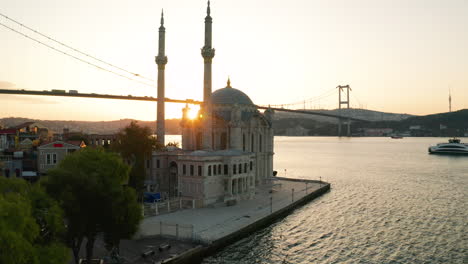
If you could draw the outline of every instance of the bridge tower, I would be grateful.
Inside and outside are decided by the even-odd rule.
[[[162,10],[161,17],[161,24],[159,28],[158,54],[155,59],[155,61],[158,66],[157,92],[157,128],[156,130],[157,140],[160,144],[165,145],[165,66],[168,60],[165,54],[165,32],[163,12]]]
[[[203,149],[210,150],[212,149],[213,140],[212,129],[212,107],[211,103],[212,85],[212,60],[215,55],[215,50],[212,46],[212,18],[210,15],[210,1],[208,1],[207,11],[207,15],[205,18],[205,42],[203,47],[201,50],[201,54],[204,60],[204,87],[203,116]]]
[[[342,116],[342,112],[341,110],[343,104],[348,110],[348,115],[349,117],[349,111],[350,107],[349,100],[349,94],[352,89],[351,89],[349,85],[342,85],[344,86],[339,85],[337,87],[339,94],[339,115]],[[342,127],[341,129],[342,123],[342,118],[338,118],[338,136],[342,136]],[[348,138],[351,134],[350,127],[350,120],[348,117],[347,121],[347,134]],[[345,91],[343,90],[346,89],[346,100],[342,100],[341,93]]]

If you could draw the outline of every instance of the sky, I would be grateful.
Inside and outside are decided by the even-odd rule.
[[[213,90],[225,87],[229,75],[233,87],[245,92],[257,105],[284,104],[309,100],[305,107],[334,109],[339,105],[335,86],[349,84],[351,88],[351,106],[387,112],[423,115],[448,111],[448,94],[451,89],[453,111],[468,107],[468,1],[464,0],[257,0],[211,0],[211,14],[213,21],[213,45],[217,52],[213,60]],[[167,64],[166,69],[166,98],[202,100],[203,94],[203,61],[200,52],[204,39],[204,18],[206,14],[206,1],[202,0],[40,0],[0,0],[0,13],[57,40],[112,64],[154,80],[157,76],[156,53],[161,8],[165,15]],[[0,26],[0,89],[53,90],[77,90],[83,93],[92,93],[143,96],[156,96],[156,88],[123,78],[71,58]],[[76,98],[0,95],[0,117],[23,117],[54,120],[87,120],[92,121],[125,119],[156,120],[156,103],[146,102]],[[74,53],[0,16],[1,23],[70,53]],[[166,104],[166,118],[181,118],[181,104]]]

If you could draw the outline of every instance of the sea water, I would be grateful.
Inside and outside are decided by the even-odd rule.
[[[295,137],[275,137],[274,169],[278,171],[278,176],[309,179],[321,179],[332,184],[332,191],[296,210],[290,215],[226,248],[217,254],[204,260],[204,264],[223,263],[292,263],[296,264],[315,263],[468,263],[467,249],[468,245],[468,156],[447,156],[429,155],[427,150],[430,145],[448,140],[443,138],[406,138],[402,139],[380,138]],[[461,140],[468,143],[466,138]]]

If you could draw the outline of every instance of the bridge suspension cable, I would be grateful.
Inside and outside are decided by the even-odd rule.
[[[117,72],[113,70],[107,69],[103,67],[89,61],[83,59],[47,44],[25,33],[19,31],[11,27],[0,22],[0,25],[10,30],[27,38],[43,45],[53,50],[75,59],[79,61],[95,67],[97,68],[130,80],[135,81],[148,86],[155,87],[155,85],[133,78]],[[136,77],[150,81],[155,83],[155,80],[133,72],[127,70],[115,65],[102,60],[79,50],[52,38],[29,27],[1,13],[0,12],[0,16],[1,16],[37,34],[63,46],[85,56],[104,64],[112,67],[119,70],[130,74]]]
[[[331,96],[336,93],[336,88],[332,88],[328,90],[327,90],[323,93],[317,96],[309,98],[305,100],[294,102],[293,103],[281,104],[270,105],[271,107],[290,108],[288,107],[299,106],[305,106],[306,104],[310,104],[317,101],[323,100],[323,99]]]
[[[355,92],[353,93],[351,93],[352,98],[358,103],[359,108],[363,109],[364,108],[364,104],[362,104],[360,100],[359,100],[355,94]]]

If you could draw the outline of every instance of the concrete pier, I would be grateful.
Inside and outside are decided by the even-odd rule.
[[[325,182],[274,177],[266,184],[257,189],[254,199],[241,201],[233,206],[217,206],[206,208],[183,210],[168,214],[145,218],[136,237],[145,237],[158,235],[160,228],[161,222],[184,226],[193,225],[192,240],[198,242],[202,245],[166,260],[161,263],[200,263],[204,257],[212,254],[226,246],[286,216],[294,209],[329,191],[331,185]]]

